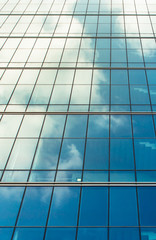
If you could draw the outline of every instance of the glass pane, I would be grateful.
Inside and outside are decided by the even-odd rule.
[[[144,115],[134,115],[132,116],[133,122],[133,131],[134,137],[155,137],[153,122],[152,116]]]
[[[18,226],[44,226],[46,222],[49,206],[52,189],[51,187],[28,187],[25,194],[24,199],[20,213],[18,220]]]
[[[78,240],[87,240],[85,239],[94,240],[102,240],[107,239],[107,228],[79,228],[78,231]]]
[[[0,228],[0,235],[2,238],[2,239],[6,240],[10,240],[12,235],[13,229],[14,228]]]
[[[117,170],[128,169],[134,169],[134,164],[133,149],[132,140],[130,139],[111,139],[110,148],[110,168],[114,170],[119,169]]]
[[[51,208],[48,225],[51,226],[76,226],[77,224],[77,218],[78,210],[79,198],[80,188],[78,187],[58,187],[54,189],[54,190]]]
[[[137,205],[136,192],[136,188],[132,187],[112,187],[110,190],[110,226],[138,226],[138,220]]]
[[[131,239],[136,240],[140,240],[139,233],[139,229],[137,228],[110,228],[109,233],[110,238],[108,239],[113,240],[133,240]]]
[[[85,169],[108,169],[108,165],[109,151],[109,143],[107,139],[89,139],[88,138],[86,147],[85,162]]]
[[[55,169],[57,164],[59,153],[60,149],[61,141],[60,139],[40,139],[40,142],[39,142],[36,154],[33,165],[33,169]]]
[[[65,137],[71,138],[84,137],[85,137],[86,133],[87,116],[84,115],[84,116],[79,115],[75,116],[74,115],[70,115],[69,117],[68,115],[66,126],[65,133]]]
[[[14,226],[15,224],[16,219],[19,209],[24,189],[21,187],[1,187],[0,190],[0,213],[1,211],[0,218],[0,226]]]
[[[92,137],[97,138],[101,138],[110,136],[109,135],[109,116],[103,115],[91,115],[93,116],[89,116],[88,134],[88,138]]]
[[[156,187],[138,187],[138,192],[139,204],[140,222],[141,226],[156,226],[156,217],[155,219],[156,213]]]
[[[59,163],[59,169],[81,169],[83,164],[84,152],[84,144],[85,144],[84,140],[74,139],[64,139],[61,152]]]
[[[53,239],[56,240],[54,239],[59,240],[74,240],[75,238],[76,233],[76,229],[74,228],[48,228],[46,233],[46,237],[45,240],[49,240]]]
[[[44,228],[16,228],[14,235],[13,240],[29,240],[27,239],[32,240],[43,240],[44,230]]]
[[[111,127],[110,129],[111,133],[111,137],[130,137],[132,136],[131,123],[131,118],[130,116],[122,115],[112,115],[111,118]]]
[[[81,202],[80,211],[79,225],[82,226],[106,226],[108,222],[108,212],[107,208],[108,200],[108,189],[104,187],[84,187],[82,190]]]

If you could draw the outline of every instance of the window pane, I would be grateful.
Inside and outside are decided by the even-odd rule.
[[[53,239],[56,240],[54,239],[59,240],[74,240],[75,238],[76,233],[76,229],[74,228],[48,228],[47,231],[45,240],[49,240]]]
[[[134,137],[155,137],[154,128],[153,123],[152,116],[142,115],[141,116],[137,115],[133,115],[132,117],[133,121],[133,129]]]
[[[18,226],[44,226],[46,222],[48,211],[52,189],[51,187],[28,187],[26,191],[24,199],[20,213],[18,220]]]
[[[141,226],[156,226],[156,217],[155,219],[156,213],[156,188],[154,187],[138,187],[138,193],[139,203],[140,221]]]
[[[78,207],[79,201],[79,196],[80,188],[78,187],[58,187],[54,189],[54,191],[51,208],[48,225],[51,226],[76,226],[77,222]]]
[[[89,139],[88,138],[86,147],[85,162],[85,169],[108,169],[109,148],[109,144],[108,140],[104,139]]]
[[[79,228],[78,231],[78,240],[87,240],[85,239],[94,240],[102,240],[107,239],[107,228]]]
[[[79,225],[82,226],[106,226],[108,222],[108,209],[107,211],[108,205],[107,207],[108,201],[108,192],[107,188],[103,187],[84,187],[82,190],[81,202],[80,211]]]
[[[87,116],[85,116],[81,115],[83,116],[77,115],[78,116],[70,115],[67,120],[65,132],[65,137],[71,138],[84,137],[85,137],[86,133]]]
[[[110,228],[109,233],[110,238],[108,239],[113,240],[133,240],[131,239],[136,240],[140,240],[139,233],[139,229],[137,228]]]
[[[134,164],[133,149],[132,140],[130,139],[111,139],[110,148],[110,168],[114,170],[117,169],[119,170],[124,169],[134,169]]]
[[[29,240],[27,239],[32,240],[43,240],[44,230],[44,228],[16,228],[14,235],[13,240]]]
[[[111,137],[130,137],[132,136],[131,125],[131,118],[130,116],[122,115],[117,115],[119,116],[112,115],[111,118],[111,127],[110,129],[111,133]]]
[[[19,209],[24,189],[20,187],[1,187],[0,190],[0,213],[1,211],[0,218],[0,226],[14,226],[15,224],[16,219]]]
[[[137,202],[136,195],[136,188],[130,187],[112,187],[110,190],[110,226],[137,226],[138,224]]]
[[[92,137],[99,138],[108,137],[109,135],[109,116],[103,115],[91,115],[93,116],[89,116],[88,134],[88,138]]]
[[[82,167],[84,155],[84,140],[74,139],[64,139],[61,152],[59,163],[59,169],[81,169]]]

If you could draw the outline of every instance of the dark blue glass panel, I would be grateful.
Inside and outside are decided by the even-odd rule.
[[[117,137],[115,138],[122,137],[130,137],[132,136],[131,123],[131,118],[130,116],[122,115],[112,115],[111,118],[111,125],[110,129],[111,133],[111,137]]]
[[[109,116],[103,115],[91,115],[93,116],[89,116],[88,134],[89,139],[91,137],[99,138],[108,137],[109,137]]]
[[[113,187],[111,188],[110,189],[110,226],[137,226],[138,224],[137,202],[136,195],[136,188],[130,187]]]
[[[156,191],[156,187],[138,187],[138,193],[139,203],[140,221],[141,226],[156,226]]]
[[[132,116],[133,122],[133,131],[134,137],[155,137],[153,122],[152,116],[148,115],[134,115]]]
[[[14,228],[0,228],[0,236],[2,240],[10,240],[12,235],[13,229]]]
[[[87,116],[80,115],[74,116],[75,115],[70,115],[67,120],[65,132],[65,137],[74,138],[81,137],[85,137],[86,133]]]
[[[129,78],[130,84],[146,84],[146,78],[145,71],[143,70],[129,70]]]
[[[108,189],[104,187],[84,187],[82,190],[81,202],[80,211],[79,225],[82,226],[106,226],[108,223]]]
[[[121,86],[116,85],[112,85],[111,88],[111,104],[129,104],[129,91],[128,86],[124,85],[119,85]]]
[[[111,139],[110,146],[110,169],[117,170],[128,169],[132,169],[134,168],[134,164],[133,149],[132,140],[130,139]]]
[[[57,164],[61,141],[60,139],[41,139],[39,143],[38,147],[34,161],[33,165],[33,169],[55,169]]]
[[[51,192],[52,192],[52,188],[50,187],[28,187],[26,191],[26,192],[22,206],[19,217],[18,222],[18,226],[44,226],[46,223],[47,216],[49,207]]]
[[[146,70],[148,79],[148,84],[156,84],[156,70]]]
[[[84,153],[84,146],[85,142],[84,140],[76,139],[64,139],[63,142],[60,158],[59,163],[59,169],[80,169],[82,168]]]
[[[87,240],[85,239],[94,240],[103,240],[107,239],[107,228],[79,228],[78,231],[78,240]]]
[[[133,85],[130,87],[131,99],[131,103],[134,104],[150,104],[149,97],[149,95],[148,91],[147,86],[137,85]]]
[[[111,73],[111,84],[128,84],[128,81],[127,70],[112,70]]]
[[[87,140],[86,151],[85,160],[85,164],[84,168],[87,169],[108,169],[108,165],[109,151],[109,141],[106,139],[89,139]]]
[[[141,228],[141,240],[155,240],[156,238],[156,228]]]
[[[16,228],[14,235],[13,240],[43,240],[44,230],[44,228]]]
[[[77,217],[79,200],[79,196],[80,188],[78,187],[58,187],[54,189],[54,193],[52,201],[51,209],[49,219],[48,225],[51,226],[75,226],[77,223]]]
[[[109,240],[140,240],[139,233],[139,229],[137,228],[110,228],[109,231],[109,238],[110,236]]]
[[[156,169],[156,139],[135,139],[134,142],[135,152],[136,168],[140,170],[149,170]]]
[[[0,226],[14,226],[15,224],[16,219],[19,209],[24,189],[20,187],[1,187],[0,190]]]
[[[46,236],[45,240],[75,240],[76,230],[75,228],[48,228],[46,234]]]

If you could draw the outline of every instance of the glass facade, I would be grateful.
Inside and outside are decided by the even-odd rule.
[[[0,0],[0,7],[0,239],[5,240],[151,240],[156,240],[156,0]]]

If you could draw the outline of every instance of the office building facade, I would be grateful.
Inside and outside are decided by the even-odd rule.
[[[5,240],[112,240],[156,240],[156,38],[156,0],[0,0],[0,146],[0,239]]]

